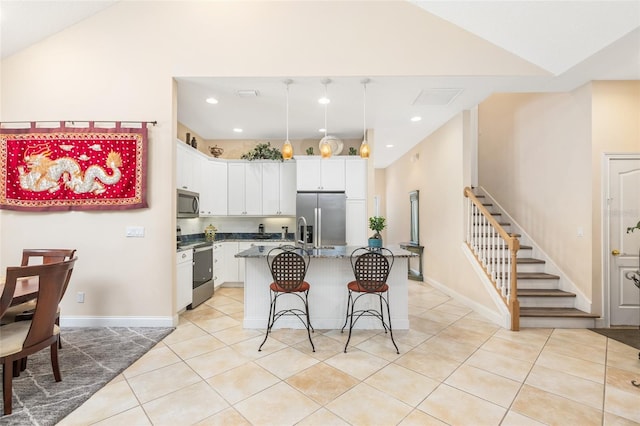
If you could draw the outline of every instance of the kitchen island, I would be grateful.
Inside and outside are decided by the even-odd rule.
[[[309,300],[309,308],[312,327],[316,329],[341,329],[345,321],[348,294],[347,283],[355,280],[350,261],[350,254],[358,247],[352,246],[338,246],[334,248],[309,250],[310,262],[305,280],[310,283]],[[272,280],[266,257],[273,247],[255,246],[237,254],[236,257],[245,259],[244,306],[244,328],[255,329],[266,329],[270,300],[269,286]],[[408,259],[417,255],[397,246],[386,247],[393,252],[395,260],[388,279],[390,305],[392,325],[394,329],[409,329],[408,308],[408,292],[407,271]],[[295,317],[283,317],[276,322],[273,328],[303,328],[303,324]],[[380,321],[374,318],[362,317],[354,328],[367,329],[382,329]],[[278,309],[294,306],[299,307],[302,301],[292,296],[278,298]],[[358,306],[368,306],[379,309],[378,297],[367,297],[358,300]]]

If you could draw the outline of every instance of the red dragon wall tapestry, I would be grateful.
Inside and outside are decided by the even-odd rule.
[[[141,128],[124,128],[117,122],[115,128],[99,128],[90,123],[88,128],[65,127],[63,121],[58,128],[37,128],[33,122],[30,129],[0,129],[0,209],[27,211],[91,210],[114,210],[147,208],[146,195],[147,128],[144,122]]]

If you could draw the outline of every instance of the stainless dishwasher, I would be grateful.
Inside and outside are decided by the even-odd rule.
[[[213,247],[212,243],[204,243],[193,248],[193,293],[192,302],[186,309],[193,309],[211,297],[214,293],[213,270]]]

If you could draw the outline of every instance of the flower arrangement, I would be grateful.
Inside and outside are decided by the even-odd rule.
[[[631,227],[628,227],[626,232],[629,233],[633,232],[637,229],[638,230],[640,230],[640,221],[638,221],[638,222],[635,226]]]

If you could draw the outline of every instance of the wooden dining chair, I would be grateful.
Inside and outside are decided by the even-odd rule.
[[[22,255],[21,266],[27,266],[33,264],[48,264],[60,262],[73,258],[77,249],[24,249]],[[35,305],[35,299],[8,308],[2,319],[2,324],[31,319]],[[59,325],[60,308],[57,309],[56,324]],[[63,296],[66,290],[70,277],[70,273],[64,287]],[[61,340],[59,346],[61,349]]]
[[[77,259],[75,256],[73,259],[57,263],[28,266],[8,267],[6,271],[5,287],[0,298],[0,319],[11,303],[15,289],[18,280],[25,277],[38,277],[39,288],[32,319],[27,321],[20,321],[2,326],[0,330],[0,360],[3,369],[2,380],[4,415],[11,414],[12,410],[12,384],[14,369],[19,367],[19,361],[49,346],[51,353],[51,362],[55,380],[59,382],[61,378],[58,360],[58,345],[60,329],[56,322],[58,305]]]

